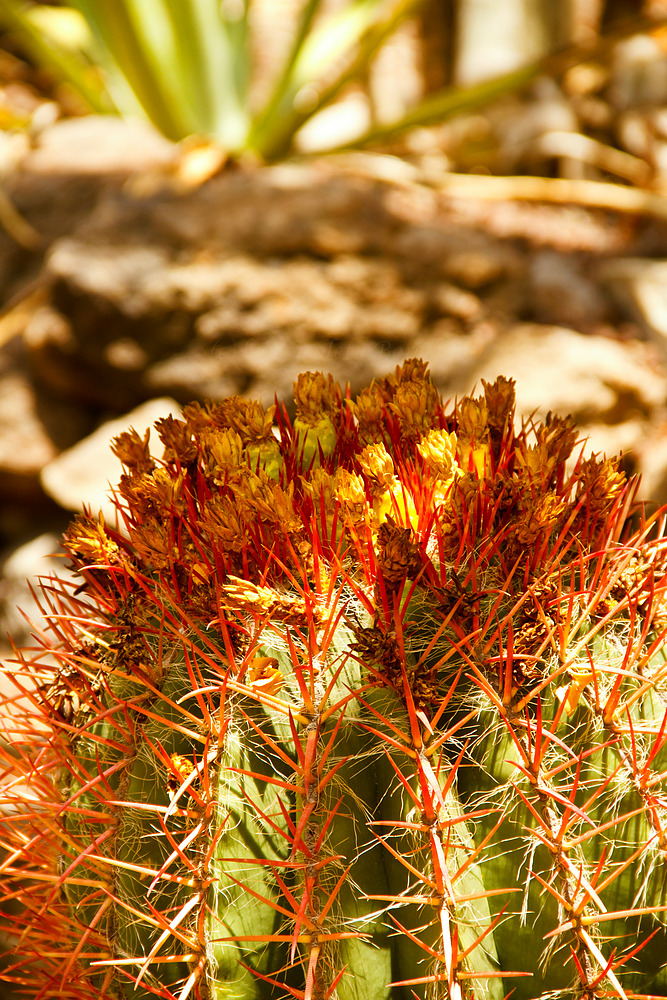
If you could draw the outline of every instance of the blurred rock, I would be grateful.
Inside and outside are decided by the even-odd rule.
[[[79,298],[90,297],[101,306],[103,302],[108,308],[113,308],[129,318],[145,315],[149,309],[160,302],[165,309],[178,305],[173,296],[165,297],[165,288],[156,285],[156,275],[168,276],[169,251],[156,245],[136,245],[125,242],[119,245],[118,233],[116,239],[110,243],[102,241],[83,241],[75,238],[64,238],[57,243],[47,262],[49,275],[67,286],[72,296]]]
[[[145,120],[120,117],[88,115],[58,120],[50,127],[42,131],[34,149],[24,158],[22,170],[51,177],[56,174],[103,175],[119,174],[124,176],[141,171],[153,171],[166,170],[174,160],[176,147],[159,133]]]
[[[499,295],[499,279],[509,268],[517,272],[519,255],[502,248],[498,240],[450,223],[445,215],[428,226],[411,221],[409,198],[396,199],[372,178],[337,175],[329,168],[313,166],[225,174],[184,198],[167,187],[147,199],[115,195],[102,201],[77,232],[56,242],[47,258],[46,273],[52,286],[51,301],[35,312],[24,331],[34,370],[47,387],[78,399],[84,405],[119,413],[156,394],[169,394],[183,404],[193,398],[221,398],[231,393],[264,394],[280,364],[288,364],[290,386],[296,357],[333,358],[335,368],[348,373],[350,346],[364,340],[377,343],[383,352],[409,354],[414,339],[429,332],[443,334],[442,318],[460,320],[465,330],[478,322],[486,312],[478,290],[490,288]]]
[[[637,472],[642,476],[642,485],[641,496],[646,498],[654,505],[660,506],[667,505],[667,412],[663,411],[662,420],[655,422],[641,440],[635,444],[636,466]]]
[[[529,285],[528,294],[532,316],[538,322],[572,327],[581,330],[590,328],[609,319],[609,306],[607,300],[592,278],[587,275],[580,259],[574,255],[559,254],[551,250],[538,250],[530,258],[528,274]]]
[[[543,418],[548,411],[573,415],[583,437],[587,437],[589,449],[614,453],[621,448],[627,451],[640,444],[650,425],[652,414],[665,403],[665,371],[648,345],[638,342],[623,343],[598,336],[583,335],[571,329],[533,324],[521,324],[498,336],[477,360],[473,361],[464,376],[454,380],[454,390],[459,395],[481,388],[481,378],[491,381],[500,374],[516,379],[517,409],[523,415],[534,413]]]
[[[55,533],[44,533],[16,547],[2,562],[2,575],[0,579],[0,619],[2,630],[0,637],[0,649],[7,645],[7,635],[18,646],[29,644],[33,625],[39,628],[44,626],[42,607],[39,594],[39,579],[57,575],[60,579],[76,579],[68,568],[60,546],[59,535]]]
[[[150,366],[144,376],[144,384],[152,393],[174,397],[183,403],[201,397],[219,401],[230,395],[237,394],[244,381],[239,372],[242,367],[239,363],[236,349],[205,350],[195,347],[183,351]]]
[[[507,261],[498,249],[491,247],[480,249],[450,253],[443,263],[443,273],[453,281],[459,283],[472,290],[476,290],[485,287],[501,278],[506,271]]]
[[[13,171],[6,162],[2,173],[3,191],[21,217],[37,235],[28,247],[19,245],[3,225],[0,229],[0,304],[7,303],[31,281],[42,275],[42,258],[55,240],[72,232],[87,219],[98,203],[108,196],[117,196],[131,179],[149,174],[163,175],[169,171],[178,148],[164,139],[147,124],[139,120],[132,121],[110,116],[83,116],[54,122],[29,138]]]
[[[659,37],[646,34],[637,34],[622,41],[614,48],[612,74],[608,90],[609,101],[618,109],[623,110],[654,105],[663,106],[667,98],[667,58]]]
[[[642,327],[656,342],[667,358],[667,261],[624,258],[617,258],[602,263],[597,269],[598,277],[605,285],[618,304],[633,319],[639,321]]]
[[[39,475],[42,467],[56,456],[61,448],[70,445],[90,429],[86,416],[59,395],[41,394],[36,391],[22,340],[16,336],[0,348],[0,501],[34,502],[40,499]]]
[[[543,416],[549,410],[573,414],[581,423],[601,420],[609,424],[638,415],[645,417],[664,400],[664,371],[657,366],[652,352],[641,342],[625,343],[598,336],[583,335],[571,329],[533,324],[521,324],[498,336],[459,384],[459,391],[470,391],[481,378],[494,378],[500,373],[517,380],[517,405],[522,413],[536,412]]]
[[[432,295],[432,304],[442,315],[455,317],[465,321],[470,321],[479,318],[483,312],[482,304],[477,295],[459,288],[455,285],[443,282],[436,286]]]
[[[166,398],[158,398],[149,401],[121,418],[106,422],[93,433],[62,453],[43,468],[40,479],[45,492],[63,508],[73,511],[80,511],[87,507],[95,516],[101,509],[107,523],[115,523],[115,506],[109,497],[110,489],[118,483],[122,470],[121,463],[110,450],[111,439],[132,427],[141,435],[158,419],[171,414],[180,416],[180,408],[174,400]],[[159,443],[154,429],[151,438],[156,455],[161,455]]]
[[[0,493],[5,495],[14,493],[27,498],[34,493],[39,474],[43,466],[57,454],[57,449],[38,415],[33,387],[26,375],[18,370],[9,370],[0,374]]]

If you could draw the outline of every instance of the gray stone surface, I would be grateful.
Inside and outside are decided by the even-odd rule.
[[[586,335],[567,328],[534,324],[519,324],[497,337],[455,385],[458,394],[469,392],[482,378],[493,379],[500,373],[517,381],[517,404],[520,414],[538,413],[542,417],[549,411],[574,415],[581,427],[599,422],[614,425],[638,418],[648,419],[652,410],[663,403],[665,388],[664,374],[656,363],[655,354],[648,345],[640,342],[624,343],[600,336]]]
[[[0,619],[2,626],[0,637],[0,649],[8,649],[10,639],[18,647],[27,645],[31,640],[33,628],[44,629],[44,602],[40,597],[39,580],[54,576],[67,580],[75,579],[69,570],[56,533],[44,533],[16,547],[4,560],[0,580]]]
[[[45,492],[63,508],[73,511],[80,511],[87,507],[95,516],[101,509],[107,522],[115,523],[115,508],[109,497],[110,488],[118,483],[122,470],[121,463],[110,450],[110,443],[113,437],[132,427],[141,435],[159,418],[172,414],[178,416],[181,410],[173,399],[157,398],[149,401],[121,418],[106,422],[95,431],[45,465],[41,473],[41,482]],[[152,430],[152,443],[156,446],[156,433]],[[161,453],[158,446],[155,453]]]
[[[23,169],[31,173],[50,176],[71,173],[93,175],[120,173],[129,174],[142,170],[164,170],[173,162],[176,148],[146,122],[138,119],[90,115],[59,120],[42,132],[36,145],[23,162]]]
[[[659,346],[665,357],[667,357],[667,261],[625,258],[618,258],[603,262],[598,269],[598,276],[618,304],[632,315]]]

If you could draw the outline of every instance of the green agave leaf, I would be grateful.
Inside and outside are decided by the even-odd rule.
[[[248,47],[247,3],[241,3],[240,14],[226,15],[217,0],[72,0],[88,21],[106,58],[106,66],[121,106],[136,101],[150,120],[168,137],[176,141],[196,133],[214,135],[227,149],[235,150],[243,146],[247,135],[246,94],[250,71]]]
[[[286,154],[298,129],[321,109],[332,103],[348,84],[362,78],[372,58],[390,35],[411,15],[423,0],[398,0],[388,14],[384,14],[382,0],[357,0],[328,18],[321,28],[307,34],[302,30],[298,34],[299,47],[292,52],[265,109],[257,116],[249,135],[249,145],[267,160],[277,159]],[[308,26],[313,16],[308,9]],[[308,94],[303,90],[308,85]]]
[[[232,4],[211,0],[165,0],[177,44],[176,48],[180,61],[177,78],[181,88],[189,88],[190,131],[215,137],[227,151],[234,152],[246,147],[249,122],[247,106],[248,90],[251,73],[251,57],[249,43],[249,0],[240,0]]]
[[[107,69],[115,68],[114,79],[122,78],[147,116],[169,139],[178,140],[189,131],[178,89],[175,41],[171,33],[161,0],[73,0],[75,6],[86,18],[106,59]]]
[[[543,63],[536,63],[468,87],[449,87],[428,96],[398,120],[374,125],[364,133],[353,140],[330,148],[327,152],[333,154],[374,144],[382,144],[414,128],[425,127],[443,122],[456,115],[472,111],[486,106],[505,94],[520,90],[536,78],[543,69]]]
[[[0,0],[0,24],[7,28],[18,32],[24,45],[39,65],[46,66],[60,78],[68,83],[92,111],[100,114],[113,112],[114,108],[96,71],[91,65],[90,41],[87,37],[87,27],[84,21],[73,23],[70,15],[76,15],[73,11],[61,10],[43,5],[29,6],[17,0]]]

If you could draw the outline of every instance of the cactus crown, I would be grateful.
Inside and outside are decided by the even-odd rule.
[[[5,975],[26,997],[117,1000],[124,997],[350,1000],[422,997],[469,999],[667,996],[663,962],[667,905],[666,853],[665,550],[660,515],[647,519],[633,505],[634,489],[613,460],[572,457],[577,437],[571,420],[554,417],[516,427],[513,383],[503,377],[446,411],[422,362],[413,358],[351,400],[330,377],[306,372],[295,384],[296,416],[237,397],[158,421],[162,458],[133,430],[113,443],[126,471],[117,488],[119,525],[77,516],[63,539],[82,586],[46,580],[42,598],[48,626],[37,645],[5,668],[18,690],[5,702],[1,825],[3,921],[16,955]]]

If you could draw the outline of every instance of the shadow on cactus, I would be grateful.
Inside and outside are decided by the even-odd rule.
[[[113,444],[126,469],[118,488],[118,529],[85,515],[74,520],[63,541],[82,586],[45,580],[43,598],[49,628],[5,670],[18,690],[6,703],[1,816],[3,923],[16,948],[7,976],[26,997],[76,1000],[145,997],[251,1000],[283,997],[350,1000],[447,997],[453,1000],[667,996],[665,957],[667,715],[665,702],[666,550],[660,515],[645,519],[615,461],[572,456],[577,438],[570,419],[515,425],[513,384],[503,378],[445,411],[422,362],[412,359],[351,401],[328,376],[303,374],[296,383],[296,418],[238,397],[210,407],[194,404],[155,425],[165,453],[159,461],[133,430]]]

